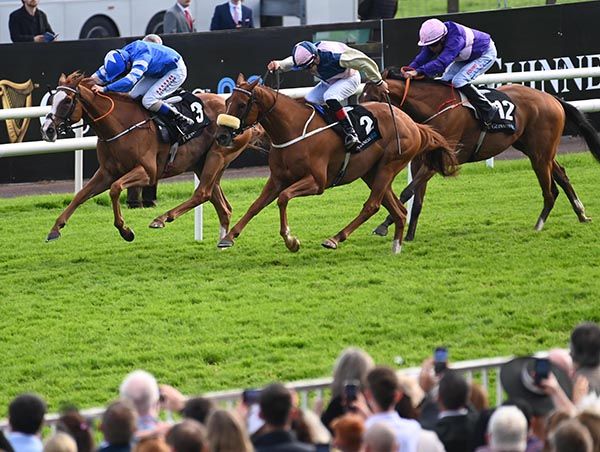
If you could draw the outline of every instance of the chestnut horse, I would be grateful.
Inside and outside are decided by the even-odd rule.
[[[213,139],[216,128],[215,118],[226,109],[224,99],[214,94],[197,94],[204,106],[204,113],[213,121],[199,136],[179,147],[173,161],[168,165],[170,145],[159,140],[156,127],[148,112],[137,102],[126,95],[113,93],[96,95],[90,89],[94,82],[79,72],[75,72],[67,76],[61,75],[50,113],[43,124],[42,135],[46,141],[55,141],[59,130],[64,129],[83,118],[90,124],[98,137],[97,152],[99,168],[60,215],[47,236],[47,241],[58,239],[62,228],[79,205],[110,188],[115,227],[126,241],[134,241],[134,232],[124,223],[119,201],[120,192],[128,187],[154,185],[158,179],[169,177],[191,170],[198,176],[200,183],[189,200],[159,216],[149,226],[153,228],[161,228],[181,215],[208,200],[214,205],[220,222],[220,237],[224,236],[228,229],[231,215],[231,208],[220,186],[219,182],[225,168],[256,138],[257,132],[251,129],[236,138],[232,146],[225,148],[218,145]]]
[[[463,163],[480,161],[496,156],[511,146],[521,151],[529,158],[542,190],[544,206],[534,228],[538,231],[542,229],[559,193],[556,183],[564,190],[580,222],[586,222],[590,220],[585,214],[584,207],[575,192],[564,169],[555,159],[565,125],[582,135],[595,158],[600,162],[600,141],[591,123],[575,107],[544,92],[522,85],[503,86],[498,89],[508,95],[515,106],[516,130],[513,134],[499,133],[487,133],[478,147],[481,131],[479,123],[468,109],[462,106],[458,92],[449,85],[432,80],[404,80],[387,70],[382,73],[388,84],[392,103],[407,112],[415,121],[432,125],[450,141],[459,142],[458,162]],[[415,194],[406,240],[413,240],[428,181],[435,173],[416,159],[412,165],[414,180],[402,191],[400,199],[404,203]],[[374,87],[367,84],[361,100],[382,100]],[[389,217],[373,231],[379,235],[385,235],[392,221]]]
[[[217,121],[220,126],[216,141],[226,146],[232,138],[259,121],[273,142],[269,155],[270,176],[259,197],[246,213],[219,243],[219,248],[231,247],[248,222],[266,206],[277,198],[280,214],[280,233],[288,249],[293,252],[298,251],[301,243],[291,234],[287,219],[287,204],[294,197],[321,194],[327,187],[349,183],[361,177],[372,190],[360,213],[351,223],[333,237],[323,241],[323,247],[334,249],[364,222],[377,212],[382,202],[393,217],[396,228],[391,252],[400,253],[406,210],[396,198],[390,186],[394,178],[416,155],[423,155],[425,165],[445,175],[452,175],[456,161],[453,149],[447,141],[430,127],[417,124],[399,109],[376,103],[365,105],[377,120],[382,138],[358,154],[347,154],[341,139],[315,111],[314,107],[300,103],[272,89],[258,85],[258,80],[248,84],[241,73],[232,94],[227,101],[227,114],[219,116]],[[345,172],[341,171],[347,156],[349,160]]]

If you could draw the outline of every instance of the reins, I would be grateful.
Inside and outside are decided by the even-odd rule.
[[[107,99],[111,102],[111,106],[108,111],[104,114],[97,118],[89,118],[94,122],[96,122],[106,117],[111,114],[114,110],[115,106],[115,102],[114,101],[111,97],[104,95],[100,93],[94,93],[97,95],[103,98]]]

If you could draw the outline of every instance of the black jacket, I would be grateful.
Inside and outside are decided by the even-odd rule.
[[[31,16],[23,6],[19,9],[11,13],[9,17],[9,27],[11,39],[14,42],[33,42],[35,36],[44,34],[46,32],[54,33],[48,22],[46,14],[39,9],[36,9],[35,15]]]
[[[398,6],[398,0],[363,0],[358,7],[358,14],[362,20],[395,18]]]
[[[292,432],[281,430],[276,431],[261,435],[253,439],[253,444],[255,448],[256,452],[315,452],[316,450],[314,445],[298,442]]]

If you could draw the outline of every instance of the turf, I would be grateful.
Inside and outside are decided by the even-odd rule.
[[[320,242],[338,231],[357,214],[368,193],[362,182],[329,190],[322,196],[292,200],[288,211],[291,228],[303,244],[298,254],[288,252],[278,234],[278,210],[274,204],[252,221],[232,249],[222,251],[215,248],[219,228],[211,206],[205,208],[205,242],[194,242],[192,213],[158,231],[146,227],[155,215],[187,198],[192,189],[191,183],[162,184],[159,191],[160,209],[125,211],[126,220],[138,234],[134,243],[124,243],[112,225],[112,213],[106,193],[77,210],[57,242],[44,244],[46,233],[71,196],[59,195],[0,199],[0,342],[2,350],[0,416],[5,416],[8,400],[22,391],[35,391],[46,397],[53,412],[67,400],[84,408],[105,404],[116,396],[120,379],[134,368],[144,368],[187,393],[264,384],[273,380],[287,381],[329,375],[336,355],[349,344],[363,347],[380,363],[393,364],[395,356],[402,356],[407,366],[417,365],[438,344],[449,345],[452,360],[525,353],[566,345],[570,329],[582,319],[600,321],[598,223],[579,224],[564,195],[560,196],[543,233],[535,233],[533,226],[542,206],[540,189],[527,161],[497,161],[493,171],[480,164],[465,165],[457,178],[432,180],[415,243],[406,243],[400,256],[391,255],[391,239],[370,235],[383,213],[355,232],[337,251],[322,249]],[[587,153],[560,157],[590,216],[600,217],[598,182],[600,167]],[[224,180],[223,186],[238,219],[261,189],[265,179]],[[399,190],[406,180],[401,174],[395,184]]]
[[[447,12],[447,6],[448,2],[445,0],[399,0],[398,10],[396,17],[403,17],[426,16],[443,14]],[[505,7],[505,5],[510,8],[536,6],[542,6],[546,4],[546,0],[459,0],[459,12],[469,12],[491,10]],[[555,4],[577,3],[585,0],[557,0]]]

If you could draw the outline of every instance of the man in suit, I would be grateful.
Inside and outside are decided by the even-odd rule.
[[[164,33],[186,33],[195,32],[194,24],[194,20],[189,10],[191,0],[177,0],[176,4],[166,11],[163,23],[163,29]]]
[[[214,12],[211,23],[210,30],[220,30],[244,28],[254,28],[253,24],[252,11],[249,7],[242,5],[242,0],[230,0],[229,2],[216,6]]]

